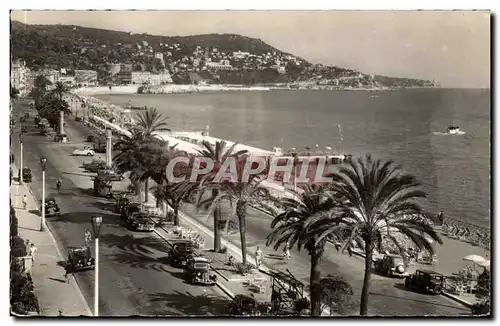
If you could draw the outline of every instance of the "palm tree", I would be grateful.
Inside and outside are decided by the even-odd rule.
[[[213,212],[224,201],[228,201],[232,209],[231,217],[236,215],[238,219],[241,246],[242,260],[243,267],[247,265],[246,233],[246,219],[247,209],[249,205],[255,205],[264,198],[271,198],[269,190],[260,185],[263,180],[259,175],[250,175],[248,181],[243,179],[244,160],[240,160],[237,165],[237,180],[223,180],[217,183],[208,181],[206,184],[203,180],[200,185],[200,191],[197,206],[208,206],[208,213]],[[205,200],[200,200],[205,192],[209,192],[214,193],[214,190],[217,196],[211,196]],[[218,228],[218,225],[214,225],[214,230]]]
[[[169,160],[170,151],[174,150],[175,146],[169,147],[168,142],[155,138],[148,138],[142,132],[137,131],[130,137],[125,136],[114,145],[114,150],[120,151],[113,159],[113,163],[116,169],[122,172],[130,172],[130,179],[132,183],[136,185],[136,190],[139,194],[138,185],[144,181],[145,201],[147,202],[149,198],[149,179],[151,178],[160,185],[165,177],[165,168]]]
[[[214,163],[214,168],[212,172],[207,175],[207,179],[210,177],[215,177],[218,169],[228,157],[233,157],[237,159],[241,156],[247,153],[247,150],[238,151],[233,153],[235,147],[238,143],[235,143],[226,150],[226,141],[218,141],[213,145],[207,141],[202,141],[202,149],[198,151],[199,155],[206,158],[211,159]],[[214,252],[220,252],[221,248],[221,236],[219,227],[219,222],[221,219],[221,210],[219,205],[217,205],[214,210],[213,216],[214,218]],[[211,197],[215,199],[218,195],[218,189],[216,186],[212,191]]]
[[[416,200],[427,196],[420,188],[420,184],[414,176],[405,173],[391,160],[386,161],[374,160],[368,154],[365,159],[351,160],[344,166],[340,167],[338,173],[333,174],[333,181],[331,189],[336,199],[340,201],[340,208],[333,217],[323,216],[315,218],[309,224],[310,228],[319,232],[316,241],[320,242],[327,238],[332,236],[338,240],[344,240],[343,250],[350,250],[354,242],[364,247],[365,259],[365,272],[361,297],[360,310],[361,315],[367,315],[369,290],[372,270],[373,251],[376,245],[381,250],[384,234],[387,239],[395,244],[403,257],[403,246],[397,236],[406,237],[420,249],[424,249],[433,254],[432,239],[442,244],[442,241],[430,223],[424,218],[424,214]]]
[[[279,200],[284,211],[275,217],[271,224],[272,231],[268,236],[266,245],[268,246],[274,243],[274,249],[278,250],[280,246],[284,245],[290,248],[297,244],[298,251],[305,247],[311,258],[310,273],[311,307],[311,314],[318,317],[321,313],[321,289],[319,285],[321,278],[319,267],[326,243],[326,239],[317,241],[321,233],[317,232],[322,228],[322,223],[316,223],[312,229],[310,221],[319,217],[329,217],[331,212],[335,207],[335,202],[327,193],[325,187],[302,185],[298,187],[303,191],[295,190],[291,190],[293,197],[283,197]]]
[[[149,137],[154,136],[156,132],[163,131],[170,131],[170,129],[166,128],[167,122],[168,117],[164,117],[160,114],[156,108],[147,108],[146,111],[142,112],[137,115],[138,120],[136,126],[145,136]]]
[[[198,185],[199,184],[187,181],[179,183],[169,183],[168,181],[155,187],[154,193],[156,198],[160,201],[164,201],[172,208],[174,212],[174,216],[173,223],[175,226],[179,226],[179,209],[182,201],[184,200],[198,188]]]
[[[59,100],[63,100],[64,95],[67,93],[68,93],[69,89],[64,83],[60,82],[56,82],[54,86],[56,87],[51,91]]]

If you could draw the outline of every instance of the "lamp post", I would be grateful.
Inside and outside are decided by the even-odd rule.
[[[41,220],[40,231],[43,231],[45,227],[45,194],[45,173],[47,160],[45,157],[41,157],[43,158],[40,158],[40,163],[42,170],[42,204],[41,211],[42,209],[41,216]]]
[[[19,179],[19,183],[22,184],[23,184],[23,136],[22,131],[19,135],[20,141],[20,162]]]
[[[91,216],[91,221],[93,229],[95,242],[95,272],[94,295],[94,316],[99,316],[98,303],[99,305],[99,248],[99,239],[98,241],[100,231],[102,224],[102,216],[96,215]]]

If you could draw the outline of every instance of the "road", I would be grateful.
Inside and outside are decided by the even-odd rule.
[[[169,266],[163,259],[169,246],[154,233],[140,233],[128,231],[121,223],[119,217],[111,212],[113,203],[106,199],[93,197],[90,190],[92,186],[90,174],[84,172],[80,165],[91,158],[70,157],[72,151],[83,146],[86,135],[85,127],[69,118],[67,122],[66,132],[71,140],[69,144],[54,143],[39,135],[32,118],[25,125],[29,126],[29,131],[24,136],[24,166],[32,169],[33,181],[29,185],[36,197],[41,200],[41,168],[39,162],[41,157],[47,157],[46,184],[47,197],[55,197],[61,208],[62,215],[58,217],[47,217],[47,223],[65,256],[67,247],[80,246],[84,244],[84,233],[86,229],[91,230],[90,218],[92,214],[97,213],[103,216],[103,224],[100,237],[100,254],[99,275],[100,301],[99,308],[101,316],[160,315],[220,315],[227,311],[228,298],[216,287],[195,286],[184,283],[182,270]],[[94,271],[76,273],[76,279],[89,306],[93,307]],[[12,143],[12,149],[16,159],[16,165],[20,167],[19,121]],[[18,101],[16,110],[17,114],[29,111],[26,102]],[[58,193],[55,186],[57,177],[62,180],[62,191]]]

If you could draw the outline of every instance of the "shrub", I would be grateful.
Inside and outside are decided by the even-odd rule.
[[[321,302],[327,306],[330,310],[330,314],[336,313],[341,315],[345,315],[350,313],[354,308],[354,304],[352,300],[353,290],[350,284],[345,281],[342,277],[335,275],[327,275],[326,277],[321,279],[319,284],[321,295]]]
[[[242,275],[244,275],[248,273],[251,270],[256,268],[257,267],[253,265],[249,263],[248,263],[244,265],[243,263],[236,263],[235,265],[238,272],[239,273]]]
[[[32,279],[30,274],[23,274],[19,272],[15,271],[11,271],[10,288],[10,301],[11,307],[14,312],[18,314],[26,314],[29,312],[40,312],[38,301],[34,293],[33,292],[34,288]]]
[[[10,236],[13,237],[18,235],[18,222],[15,210],[12,205],[11,207],[10,205]]]
[[[25,243],[23,239],[16,235],[11,238],[11,256],[14,257],[23,257],[27,255],[27,252]]]

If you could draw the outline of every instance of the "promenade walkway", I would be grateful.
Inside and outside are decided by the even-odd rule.
[[[53,237],[46,227],[42,233],[40,230],[41,220],[37,205],[26,185],[19,185],[18,181],[13,181],[10,188],[12,201],[18,220],[18,227],[20,237],[35,245],[37,249],[33,266],[31,268],[31,274],[34,282],[35,292],[39,302],[42,316],[91,316],[92,314],[78,286],[72,277],[69,278],[69,283],[67,283],[65,278],[64,259]],[[22,207],[22,197],[26,194],[29,202],[25,211]]]

